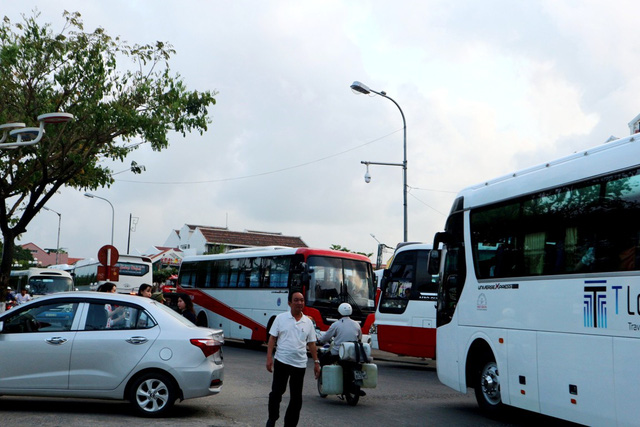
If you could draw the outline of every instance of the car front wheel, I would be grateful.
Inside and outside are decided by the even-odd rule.
[[[133,384],[130,390],[129,400],[139,414],[149,417],[159,417],[165,414],[173,405],[177,397],[174,385],[170,378],[163,374],[159,373],[148,373],[137,379]]]

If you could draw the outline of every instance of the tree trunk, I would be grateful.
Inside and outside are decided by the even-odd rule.
[[[5,301],[7,293],[7,288],[9,285],[9,280],[13,262],[13,257],[15,246],[15,235],[10,231],[5,231],[3,234],[3,245],[2,258],[0,262],[0,301]]]

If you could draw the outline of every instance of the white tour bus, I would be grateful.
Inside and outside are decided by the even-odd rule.
[[[380,350],[402,355],[426,358],[434,358],[436,345],[436,317],[437,275],[430,274],[427,270],[429,256],[432,244],[408,243],[398,245],[388,268],[384,270],[380,283],[380,297],[376,311],[374,327],[371,332],[377,339],[377,345]]]
[[[119,255],[118,261],[115,266],[119,268],[119,281],[110,281],[116,284],[118,293],[135,294],[141,284],[146,284],[153,285],[152,266],[150,258],[142,256],[130,255]],[[97,259],[90,258],[77,262],[73,271],[76,289],[81,290],[97,290],[98,286],[107,281],[98,281],[97,277],[98,273],[98,268],[101,264]]]
[[[26,289],[29,294],[33,296],[45,295],[53,293],[73,291],[73,280],[71,274],[66,271],[47,268],[37,268],[33,267],[25,270],[12,270],[10,274],[10,286],[16,295],[20,293],[22,289]]]
[[[640,364],[637,357],[640,352],[640,135],[634,135],[462,190],[454,203],[444,232],[435,234],[434,247],[443,244],[437,311],[437,373],[442,383],[463,393],[473,386],[480,408],[494,414],[508,405],[587,425],[637,425],[640,420]]]

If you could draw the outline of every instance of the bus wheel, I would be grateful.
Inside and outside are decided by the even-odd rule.
[[[500,380],[498,368],[497,364],[493,358],[485,359],[485,362],[480,364],[480,369],[477,374],[475,385],[475,393],[477,402],[481,410],[487,415],[491,417],[495,417],[501,414],[504,410],[504,406],[501,400]]]
[[[198,326],[205,327],[209,327],[208,324],[208,320],[206,315],[204,312],[200,312],[197,317],[196,324]]]

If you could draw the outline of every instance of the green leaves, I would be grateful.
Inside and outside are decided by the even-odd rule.
[[[85,33],[80,13],[64,11],[66,23],[61,32],[55,34],[49,24],[39,22],[40,13],[34,12],[15,24],[5,17],[0,26],[0,123],[24,122],[29,126],[38,126],[37,115],[60,110],[73,114],[76,120],[65,124],[47,124],[45,137],[37,145],[13,150],[0,150],[0,193],[4,206],[0,206],[0,226],[4,239],[12,239],[21,232],[55,191],[63,185],[85,190],[112,184],[111,171],[103,165],[102,159],[122,160],[138,145],[126,144],[132,140],[148,142],[154,150],[160,151],[169,145],[167,133],[174,130],[184,135],[191,131],[205,132],[210,121],[208,107],[215,104],[215,91],[189,91],[180,76],[170,74],[169,62],[175,51],[170,44],[160,41],[153,43],[128,45],[118,37],[111,37],[103,27]],[[4,275],[5,258],[3,254],[1,270]]]

